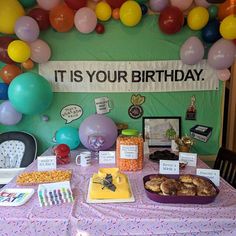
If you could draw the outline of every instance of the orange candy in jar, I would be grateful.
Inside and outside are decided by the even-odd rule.
[[[116,155],[117,167],[122,171],[137,171],[142,169],[143,167],[143,139],[139,134],[137,130],[131,129],[125,129],[124,131],[123,129],[121,135],[118,136],[116,143]]]

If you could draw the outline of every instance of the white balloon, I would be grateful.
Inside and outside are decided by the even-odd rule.
[[[185,42],[181,47],[180,52],[180,57],[183,63],[185,64],[192,65],[196,64],[202,60],[204,56],[204,48],[203,44],[199,38],[195,36],[191,36],[193,37],[188,38]]]

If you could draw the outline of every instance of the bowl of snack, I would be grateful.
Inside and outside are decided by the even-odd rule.
[[[168,175],[152,174],[143,177],[143,182],[146,194],[148,198],[156,202],[165,203],[171,203],[194,204],[207,204],[213,202],[219,193],[219,189],[215,186],[213,182],[207,178],[200,176],[187,174],[179,175]]]

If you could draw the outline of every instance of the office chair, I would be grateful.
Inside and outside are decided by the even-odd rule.
[[[3,185],[8,183],[13,178],[21,171],[30,164],[34,161],[37,155],[37,142],[33,135],[22,131],[11,131],[5,132],[0,134],[0,184]]]
[[[220,176],[223,178],[230,184],[235,188],[236,188],[236,152],[234,152],[225,148],[221,147],[218,152],[215,163],[213,168],[215,169],[219,169],[220,171]]]

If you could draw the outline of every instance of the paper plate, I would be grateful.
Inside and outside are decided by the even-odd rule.
[[[28,188],[11,188],[7,189],[4,189],[0,191],[0,206],[20,206],[24,204],[31,198],[34,193],[34,189]]]

